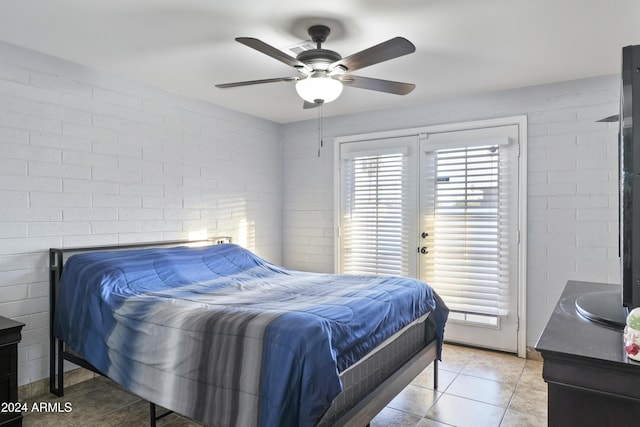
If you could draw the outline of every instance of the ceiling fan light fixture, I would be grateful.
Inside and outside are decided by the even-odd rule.
[[[304,100],[310,103],[327,103],[333,101],[339,97],[342,91],[344,85],[338,80],[327,76],[326,73],[316,73],[304,79],[298,80],[296,84],[296,90],[299,96]]]
[[[396,37],[345,57],[334,51],[321,48],[331,30],[327,25],[316,23],[308,28],[308,33],[316,47],[300,51],[294,57],[258,39],[250,37],[237,37],[235,41],[256,50],[297,70],[301,74],[295,77],[282,77],[221,84],[216,84],[217,88],[227,88],[277,82],[285,82],[296,81],[296,91],[305,102],[303,109],[313,108],[336,99],[340,96],[344,85],[357,88],[400,95],[406,95],[416,87],[412,84],[352,75],[353,71],[403,56],[415,52],[416,48],[410,41],[402,37]]]

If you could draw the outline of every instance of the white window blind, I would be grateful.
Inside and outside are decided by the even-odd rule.
[[[342,215],[341,232],[342,272],[350,274],[371,274],[410,275],[410,263],[409,250],[416,250],[407,246],[411,225],[415,218],[414,211],[414,196],[409,193],[409,186],[408,149],[400,147],[395,149],[371,150],[349,153],[342,156],[342,184],[343,191],[341,211]]]
[[[510,232],[510,211],[512,204],[509,188],[509,156],[500,154],[509,149],[508,145],[495,144],[488,146],[469,146],[450,149],[440,149],[430,154],[434,189],[430,209],[432,217],[426,222],[429,226],[429,251],[425,265],[426,280],[443,298],[451,310],[469,313],[506,316],[508,308],[510,242],[513,242]]]

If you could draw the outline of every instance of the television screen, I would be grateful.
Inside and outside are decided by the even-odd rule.
[[[640,306],[640,102],[640,45],[624,47],[622,51],[622,63],[620,109],[618,117],[613,116],[600,121],[612,121],[618,118],[619,125],[619,250],[621,269],[621,291],[587,293],[576,299],[576,308],[579,313],[590,320],[620,329],[624,328],[628,311]],[[634,132],[634,126],[639,126],[638,130]]]
[[[620,247],[622,290],[622,304],[630,309],[640,306],[640,129],[636,132],[633,127],[640,126],[640,46],[628,46],[623,48],[622,55],[621,97],[620,102],[619,131],[619,182],[620,188],[619,207]]]

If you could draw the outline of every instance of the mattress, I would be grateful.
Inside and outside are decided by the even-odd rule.
[[[397,277],[331,275],[294,271],[275,265],[236,245],[226,244],[197,248],[182,247],[125,251],[94,252],[71,256],[63,269],[54,322],[54,334],[72,347],[98,370],[139,396],[206,424],[232,426],[312,426],[327,410],[342,388],[340,374],[386,339],[421,316],[433,312],[438,324],[436,335],[441,341],[446,307],[438,307],[432,289],[420,281]]]

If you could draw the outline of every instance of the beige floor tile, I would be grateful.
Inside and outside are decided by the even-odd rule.
[[[445,424],[437,421],[425,418],[420,421],[420,423],[415,427],[451,427],[449,424]]]
[[[92,378],[85,381],[77,383],[73,385],[67,386],[64,389],[64,396],[69,398],[74,396],[79,395],[85,394],[106,387],[110,384],[98,378]]]
[[[100,419],[109,413],[129,405],[141,399],[122,390],[107,385],[107,386],[91,391],[85,394],[74,395],[70,400],[73,404],[73,411],[68,414],[68,418],[75,422],[81,421],[93,424],[94,421]]]
[[[445,392],[449,394],[499,406],[506,408],[509,404],[515,388],[514,384],[496,381],[478,377],[463,374],[459,374]]]
[[[533,361],[527,360],[519,384],[525,385],[528,387],[543,391],[547,391],[547,385],[544,381],[542,374],[542,362]]]
[[[434,383],[433,384],[434,374],[433,367],[434,366],[430,365],[417,376],[412,382],[413,385],[416,385],[424,388],[433,389]],[[447,388],[456,377],[459,374],[439,368],[438,375],[438,392],[445,392]]]
[[[102,417],[92,422],[92,427],[135,427],[149,425],[149,404],[147,401],[139,400],[127,406],[118,408],[106,414]]]
[[[439,363],[439,368],[443,370],[454,372],[460,372],[465,367],[468,362],[474,358],[474,350],[462,347],[451,345],[447,345],[445,344],[443,348],[442,359]]]
[[[193,421],[180,416],[172,416],[171,418],[167,418],[166,424],[162,423],[158,423],[158,426],[165,427],[202,427],[204,426]]]
[[[380,412],[370,423],[370,427],[416,427],[423,418],[406,412],[387,407]]]
[[[547,427],[547,418],[527,413],[520,412],[509,408],[506,412],[501,424],[500,423],[500,427]]]
[[[546,390],[540,390],[535,388],[531,388],[525,385],[518,384],[508,409],[510,409],[525,413],[531,414],[540,417],[544,417],[546,420],[547,414],[547,394]]]
[[[461,373],[468,375],[474,376],[515,385],[519,381],[525,366],[525,360],[514,356],[499,354],[488,354],[483,357],[474,358],[468,362],[462,370]]]
[[[443,423],[459,427],[497,427],[499,426],[505,412],[505,408],[452,395],[445,394],[440,397],[427,414],[427,418]]]
[[[79,427],[80,425],[73,422],[62,414],[56,413],[32,413],[27,416],[24,416],[22,426],[25,427]]]
[[[401,392],[389,403],[388,407],[406,412],[423,418],[441,394],[432,390],[417,386],[409,385]]]

